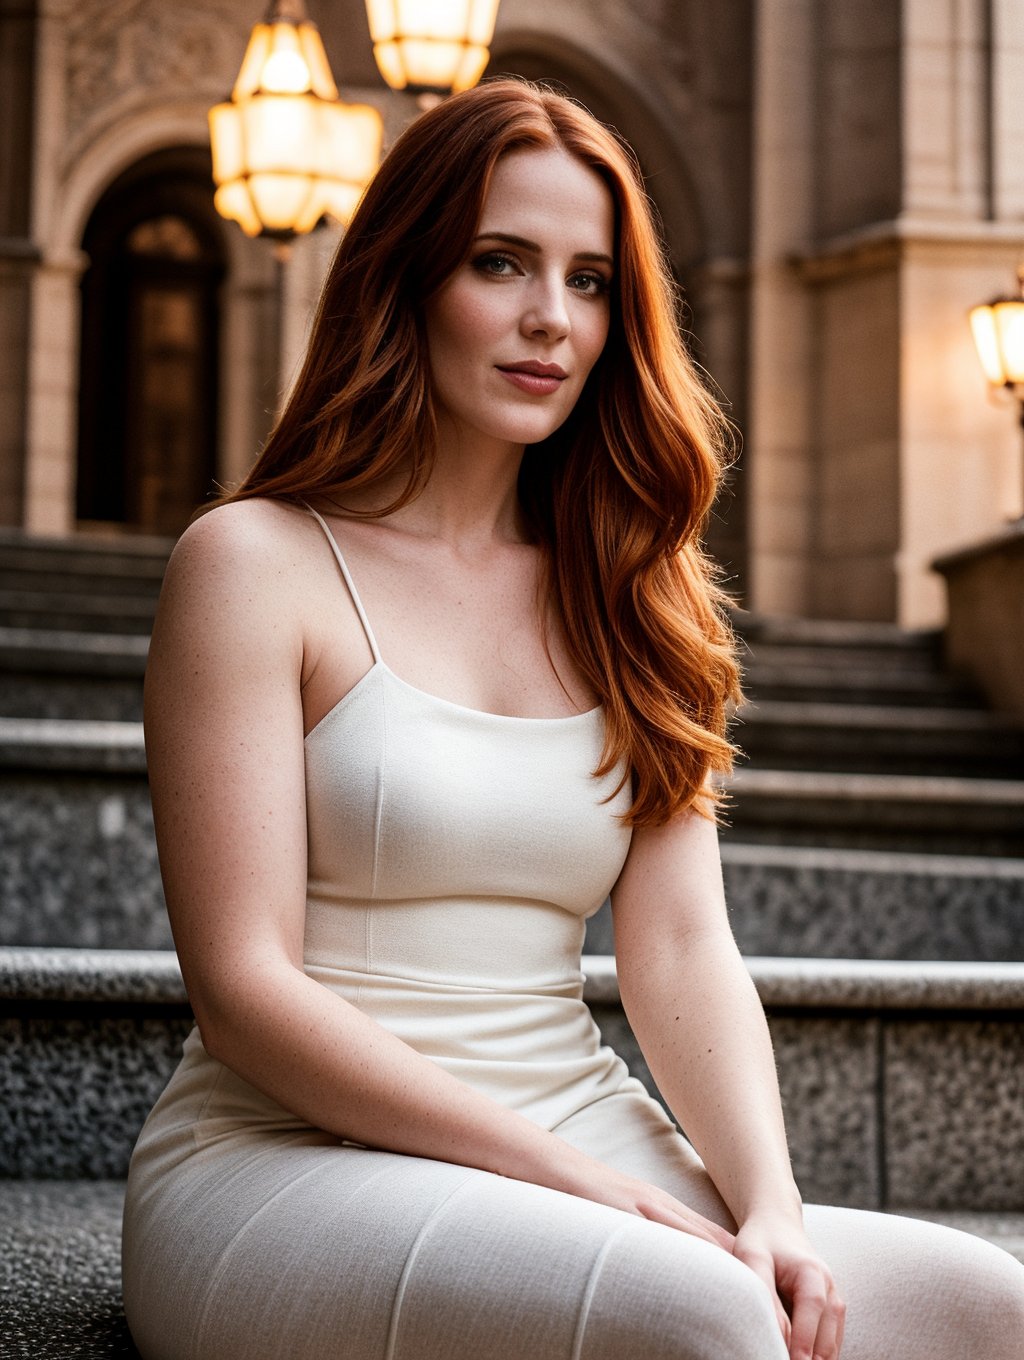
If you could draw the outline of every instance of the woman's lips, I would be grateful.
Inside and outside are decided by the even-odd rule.
[[[547,395],[557,390],[566,375],[552,366],[547,372],[538,371],[542,366],[538,365],[529,367],[497,367],[500,373],[520,389],[535,395]]]

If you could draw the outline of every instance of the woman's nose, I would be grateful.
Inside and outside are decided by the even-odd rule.
[[[538,280],[532,289],[522,318],[521,327],[525,335],[543,335],[548,339],[562,338],[569,333],[571,326],[563,280],[559,276],[557,280]]]

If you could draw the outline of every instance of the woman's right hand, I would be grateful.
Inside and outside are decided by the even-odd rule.
[[[572,1168],[565,1185],[554,1185],[580,1197],[604,1204],[687,1233],[731,1253],[735,1242],[734,1234],[690,1208],[665,1191],[647,1182],[624,1174],[579,1152],[579,1163]]]

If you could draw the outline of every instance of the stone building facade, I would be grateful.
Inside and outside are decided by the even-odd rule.
[[[1010,289],[1024,246],[1024,7],[1015,0],[636,0],[503,0],[489,68],[561,82],[637,147],[689,305],[694,346],[743,433],[743,450],[709,535],[744,601],[762,613],[939,624],[945,604],[931,559],[993,532],[1023,511],[1020,438],[1011,410],[987,398],[965,319],[969,305]],[[0,522],[40,533],[174,531],[211,478],[230,483],[251,461],[301,350],[309,309],[334,244],[329,230],[300,243],[281,277],[270,249],[212,213],[206,110],[230,89],[261,0],[0,0]],[[344,98],[376,104],[392,137],[416,110],[412,101],[384,90],[373,63],[362,0],[309,0]]]

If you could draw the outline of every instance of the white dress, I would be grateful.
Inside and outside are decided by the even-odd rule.
[[[144,1360],[654,1360],[782,1360],[786,1353],[766,1290],[747,1267],[704,1241],[608,1207],[480,1170],[361,1147],[306,1124],[209,1055],[193,1028],[179,1065],[141,1132],[130,1167],[124,1225],[124,1296],[129,1325]],[[592,778],[604,741],[601,709],[562,719],[522,719],[480,712],[431,696],[402,681],[384,664],[343,558],[318,515],[365,628],[375,664],[307,737],[308,894],[304,970],[456,1076],[606,1162],[657,1183],[711,1218],[731,1222],[696,1155],[659,1106],[602,1042],[582,997],[580,962],[585,920],[604,900],[624,861],[630,836],[617,817],[628,805],[628,789],[610,798],[618,777]],[[857,1211],[808,1206],[807,1227],[850,1304],[844,1360],[1020,1360],[1024,1353],[1024,1268],[985,1242],[930,1225]]]

